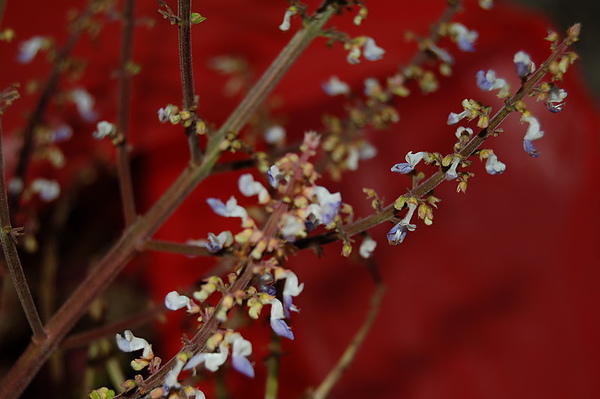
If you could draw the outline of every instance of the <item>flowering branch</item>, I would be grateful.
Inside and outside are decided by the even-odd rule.
[[[371,307],[363,323],[342,355],[335,366],[317,388],[308,394],[310,399],[325,399],[329,394],[331,390],[339,380],[347,368],[349,367],[368,334],[379,312],[385,291],[385,287],[378,274],[374,270],[375,276],[376,289],[371,299]]]
[[[86,312],[87,308],[106,288],[140,249],[140,244],[154,233],[203,179],[208,176],[221,154],[221,144],[228,132],[240,130],[311,41],[319,35],[323,26],[335,12],[337,8],[331,4],[322,12],[315,15],[305,28],[297,32],[217,133],[210,139],[206,154],[199,165],[189,165],[167,191],[147,213],[138,219],[126,230],[121,238],[95,267],[94,272],[89,274],[47,324],[48,335],[44,340],[32,342],[0,384],[0,398],[17,398],[75,323]],[[194,342],[204,342],[211,336],[207,333],[216,327],[217,322],[214,318],[205,324],[206,328],[194,338]],[[246,285],[253,273],[244,273],[233,286],[237,289]],[[171,366],[177,361],[173,360],[167,364]],[[165,366],[163,376],[168,371]]]
[[[462,159],[466,159],[474,154],[484,141],[496,133],[499,126],[508,116],[511,112],[515,111],[518,103],[523,100],[526,95],[532,93],[534,89],[551,69],[556,62],[567,50],[570,45],[576,41],[580,28],[578,24],[570,28],[567,36],[554,50],[551,54],[542,64],[540,68],[523,80],[520,89],[511,97],[507,99],[504,106],[490,119],[487,127],[483,129],[468,142],[456,155]],[[386,206],[379,212],[351,223],[343,228],[344,234],[349,237],[368,230],[377,225],[390,220],[394,218],[398,210],[393,203]],[[421,198],[425,196],[446,180],[446,172],[451,168],[443,167],[409,192],[405,196],[416,198]],[[316,246],[337,241],[343,238],[334,232],[330,232],[320,235],[298,240],[295,244],[299,249]]]

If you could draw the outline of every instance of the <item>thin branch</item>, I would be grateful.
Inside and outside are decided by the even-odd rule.
[[[163,304],[157,304],[136,314],[110,324],[105,325],[89,331],[69,336],[64,340],[60,346],[61,350],[71,349],[86,346],[92,342],[101,338],[109,336],[127,329],[131,329],[139,325],[145,324],[151,321],[164,312],[165,308]]]
[[[17,293],[29,324],[33,332],[33,342],[42,340],[46,338],[46,333],[25,277],[15,244],[18,233],[18,229],[13,229],[11,225],[7,194],[7,189],[5,176],[3,150],[2,147],[2,121],[0,117],[0,237],[5,258],[13,284]]]
[[[515,104],[520,101],[537,86],[548,72],[550,64],[562,56],[573,42],[570,38],[566,38],[552,53],[540,67],[523,82],[521,88],[513,96],[506,100],[505,105],[491,118],[487,127],[483,129],[468,142],[457,154],[462,159],[466,159],[474,154],[477,149],[495,132],[498,127],[515,109]],[[350,237],[370,229],[377,225],[392,219],[397,212],[393,202],[379,212],[356,221],[342,228],[346,237]],[[416,187],[409,191],[406,195],[410,197],[421,198],[433,191],[439,185],[445,181],[445,174],[448,167],[444,167],[435,173]],[[315,247],[340,240],[339,234],[335,232],[330,232],[298,240],[294,245],[300,249]]]
[[[179,28],[179,50],[181,79],[183,95],[183,108],[191,113],[191,117],[192,123],[186,129],[191,158],[191,163],[198,164],[202,155],[200,150],[198,136],[196,132],[196,119],[197,121],[193,70],[191,32],[191,0],[178,0],[178,6]]]
[[[160,240],[149,240],[144,243],[143,250],[149,250],[153,251],[173,253],[178,254],[189,256],[209,256],[213,257],[219,255],[209,252],[207,248],[202,246],[185,244],[175,242],[171,242]]]
[[[331,390],[340,379],[351,364],[369,332],[379,312],[383,296],[385,292],[385,285],[379,280],[371,300],[371,307],[363,323],[342,355],[334,367],[318,387],[308,395],[310,399],[323,399],[327,397]]]
[[[279,386],[279,376],[281,349],[281,337],[274,333],[272,333],[270,343],[270,353],[266,362],[267,364],[267,375],[265,391],[265,399],[276,399]]]
[[[305,28],[297,32],[257,83],[210,141],[206,154],[199,165],[191,165],[185,169],[167,191],[145,215],[139,218],[126,230],[121,238],[98,263],[94,269],[71,295],[47,325],[48,335],[44,340],[32,342],[13,367],[0,383],[0,398],[13,398],[19,396],[73,326],[85,313],[88,307],[110,284],[123,268],[135,255],[144,241],[157,231],[183,201],[210,173],[221,154],[220,144],[233,126],[237,129],[242,127],[293,64],[298,57],[313,39],[319,35],[323,26],[336,10],[335,6],[330,6],[322,13],[316,15]],[[198,333],[196,342],[205,342],[217,325],[216,321],[206,323],[207,328]],[[232,287],[239,287],[242,282],[247,284],[252,276],[251,272],[244,279],[240,277]],[[155,382],[169,370],[163,366],[164,373],[159,372],[152,377]]]
[[[129,118],[131,95],[131,84],[132,76],[131,71],[134,19],[135,0],[126,0],[124,6],[122,17],[123,21],[123,25],[121,39],[121,59],[119,75],[118,105],[117,128],[118,141],[117,144],[117,167],[121,197],[125,223],[126,226],[130,226],[136,219],[136,211],[129,157],[128,135],[129,127]]]

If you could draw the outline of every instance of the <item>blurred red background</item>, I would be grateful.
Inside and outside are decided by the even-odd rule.
[[[444,183],[435,194],[442,199],[432,227],[420,226],[399,247],[389,247],[384,236],[390,225],[378,226],[371,234],[379,244],[373,259],[388,289],[377,321],[356,359],[333,392],[331,397],[424,398],[595,398],[600,390],[599,298],[600,262],[598,218],[598,114],[575,68],[560,85],[569,92],[564,112],[551,115],[542,104],[528,103],[547,135],[537,145],[541,155],[534,160],[521,151],[525,128],[514,114],[504,125],[504,134],[485,143],[508,165],[504,175],[488,176],[478,161],[466,195],[455,193],[455,183]],[[395,101],[402,119],[388,131],[368,132],[380,153],[346,176],[341,183],[329,182],[361,217],[371,212],[361,188],[370,187],[390,201],[405,191],[410,179],[388,172],[409,151],[451,152],[455,128],[444,124],[449,112],[459,112],[463,98],[474,98],[498,108],[503,104],[493,93],[482,93],[474,83],[478,69],[494,69],[518,88],[512,57],[517,50],[527,51],[538,65],[549,53],[549,43],[543,40],[550,23],[542,17],[501,2],[491,11],[480,10],[473,1],[455,19],[480,33],[475,53],[460,53],[450,42],[442,42],[457,58],[452,78],[440,78],[441,90],[424,96],[412,85],[412,96]],[[348,65],[341,45],[328,48],[318,39],[303,55],[271,97],[272,115],[286,127],[290,141],[300,137],[305,130],[321,128],[323,112],[342,114],[343,100],[322,94],[321,84],[334,74],[360,91],[365,77],[385,78],[411,59],[417,47],[404,39],[407,29],[423,36],[444,9],[444,1],[412,2],[368,2],[369,15],[360,28],[351,26],[352,14],[334,18],[330,23],[351,33],[371,35],[386,52],[382,61]],[[301,312],[292,316],[295,342],[284,341],[281,376],[281,398],[295,397],[319,383],[332,367],[364,319],[374,288],[368,273],[356,256],[341,259],[339,245],[331,244],[320,259],[314,253],[302,253],[288,262],[306,288],[296,302]],[[154,2],[139,2],[137,15],[156,19],[155,27],[137,26],[133,59],[143,67],[134,80],[130,134],[136,166],[136,186],[141,213],[154,203],[187,163],[187,145],[180,128],[159,124],[155,112],[168,103],[181,104],[176,29],[158,16]],[[200,117],[218,127],[240,99],[224,96],[223,87],[228,79],[209,68],[208,61],[217,56],[231,54],[243,56],[256,74],[262,73],[300,24],[296,18],[289,33],[278,30],[286,3],[263,0],[251,2],[207,0],[193,5],[208,20],[193,28],[194,65]],[[14,62],[19,42],[35,35],[55,35],[59,43],[65,42],[64,13],[76,3],[8,2],[3,24],[16,30],[19,39],[2,46],[1,85],[47,75],[49,67],[42,57],[23,67]],[[74,51],[89,62],[80,82],[63,79],[62,88],[84,86],[96,99],[100,120],[115,121],[120,26],[109,22],[97,39],[84,38]],[[237,193],[237,173],[207,178],[155,237],[183,242],[225,230],[225,221],[212,213],[204,201],[208,196],[224,199]],[[188,289],[217,264],[215,260],[149,252],[136,259],[128,274],[142,280],[156,302],[172,289]],[[68,157],[73,157],[61,171],[39,164],[30,174],[59,178],[67,191],[71,177],[85,167],[112,162],[110,146],[90,140],[96,125],[83,122],[72,108],[51,107],[45,118],[57,124],[65,122],[74,127],[74,139],[64,147]],[[240,330],[253,342],[257,376],[253,381],[232,375],[231,397],[261,397],[263,390],[269,326],[260,322],[257,328]],[[3,118],[5,141],[16,148],[16,134],[37,95],[23,96]],[[176,317],[171,324],[159,326],[162,340],[154,343],[158,355],[166,359],[180,349],[181,328]],[[103,193],[97,204],[119,201],[116,193]],[[211,393],[207,383],[199,387]]]

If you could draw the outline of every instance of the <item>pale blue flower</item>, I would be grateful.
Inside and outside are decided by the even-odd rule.
[[[270,323],[272,330],[278,335],[289,339],[294,341],[294,335],[291,329],[287,324],[284,319],[285,319],[282,302],[275,298],[270,301],[271,306],[271,310]]]
[[[374,39],[370,37],[366,37],[366,38],[363,50],[363,54],[366,59],[370,61],[375,61],[379,60],[384,56],[385,50],[377,46]]]
[[[40,36],[35,36],[21,43],[19,48],[19,52],[17,56],[17,62],[24,64],[30,63],[34,59],[38,52],[49,44],[49,40],[47,38]]]
[[[413,231],[416,229],[416,225],[410,223],[411,220],[418,206],[410,201],[407,205],[408,206],[408,210],[404,218],[391,229],[387,234],[388,243],[391,245],[397,245],[402,243],[408,231]]]
[[[529,55],[523,51],[518,51],[514,56],[513,61],[515,65],[518,77],[523,78],[529,75],[535,71],[535,65],[532,61]]]
[[[342,81],[336,76],[332,76],[328,81],[322,84],[322,89],[330,96],[334,96],[344,94],[344,95],[350,93],[350,86],[346,83]]]
[[[531,157],[536,158],[540,155],[536,148],[533,144],[531,140],[524,139],[523,143],[523,147],[526,153],[531,156]]]
[[[485,166],[487,173],[492,175],[499,174],[503,173],[506,169],[506,165],[500,161],[499,161],[497,156],[493,153],[492,154],[488,156]]]
[[[414,154],[410,150],[405,157],[406,163],[399,163],[392,166],[391,171],[396,173],[405,174],[410,173],[416,166],[424,157],[428,153],[424,152],[418,152]]]
[[[280,182],[284,177],[284,175],[277,166],[278,165],[272,165],[267,172],[267,176],[269,181],[269,184],[276,189]]]
[[[460,50],[467,52],[474,52],[475,50],[473,45],[477,39],[478,35],[477,31],[472,30],[468,30],[465,25],[458,23],[452,23],[449,29],[450,34],[453,36]]]
[[[250,378],[253,378],[255,374],[254,369],[252,364],[248,358],[252,353],[252,344],[248,341],[243,338],[240,334],[236,333],[230,335],[225,339],[231,339],[232,343],[232,364],[235,369],[242,374],[246,375]]]
[[[97,119],[97,112],[93,109],[95,102],[94,98],[85,90],[81,88],[78,88],[71,91],[70,96],[82,118],[87,122],[91,122]]]
[[[212,253],[216,253],[222,250],[224,246],[228,246],[232,244],[233,240],[232,235],[230,231],[224,231],[218,235],[208,232],[208,241],[202,245],[209,250],[208,251]]]
[[[209,205],[213,211],[217,214],[221,216],[228,217],[239,217],[245,221],[248,217],[247,211],[241,206],[237,205],[237,200],[232,195],[225,205],[221,200],[214,198],[209,198],[206,200]]]
[[[284,313],[287,318],[291,317],[290,316],[290,311],[298,312],[298,309],[293,305],[292,301],[292,297],[298,296],[302,291],[304,287],[304,283],[299,284],[298,276],[292,271],[288,271],[286,274],[285,283],[283,291],[283,297]]]
[[[457,168],[460,162],[460,158],[458,157],[454,157],[450,166],[450,167],[447,171],[445,177],[445,179],[449,181],[454,180],[458,178]]]
[[[506,80],[496,77],[496,73],[492,70],[488,70],[487,72],[481,70],[477,72],[477,85],[480,89],[485,91],[500,90],[498,94],[499,97],[505,97],[508,93],[509,95],[510,87],[506,81]]]

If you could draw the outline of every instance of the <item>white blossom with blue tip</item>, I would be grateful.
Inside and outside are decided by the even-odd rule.
[[[486,71],[481,70],[477,72],[477,86],[482,90],[486,91],[499,90],[498,97],[506,97],[510,92],[510,87],[506,80],[496,77],[496,73],[494,70],[490,70]]]
[[[223,203],[221,200],[214,198],[209,198],[206,200],[208,204],[215,213],[221,216],[226,217],[238,217],[245,221],[247,220],[248,216],[246,209],[238,205],[235,197],[231,196],[227,203]]]
[[[208,251],[212,253],[216,253],[220,251],[225,247],[231,245],[233,242],[233,237],[230,231],[225,231],[216,235],[213,233],[208,232],[208,241],[201,244],[208,250]]]
[[[337,214],[342,201],[341,198],[341,194],[338,192],[331,194],[325,187],[319,186],[315,186],[313,189],[313,193],[317,198],[318,203],[314,203],[309,205],[306,210],[306,214],[311,221],[316,224],[328,225],[333,222]]]
[[[553,86],[549,91],[546,100],[546,107],[550,112],[555,113],[562,111],[564,105],[563,100],[567,97],[568,93],[566,91],[555,86]]]
[[[513,60],[516,68],[517,76],[523,78],[529,75],[535,71],[536,67],[530,57],[527,53],[523,51],[519,51],[514,55]]]
[[[350,94],[350,86],[346,83],[342,81],[336,76],[332,76],[328,81],[322,84],[322,88],[327,95],[331,96]]]
[[[457,167],[458,167],[460,162],[460,158],[456,155],[453,159],[451,164],[445,175],[445,179],[449,181],[456,180],[458,177]]]
[[[300,283],[296,274],[291,271],[285,272],[285,282],[282,296],[284,301],[284,313],[286,317],[290,318],[290,311],[298,312],[299,311],[296,306],[292,302],[292,297],[296,297],[302,292],[304,287],[304,283]]]
[[[78,88],[71,91],[70,96],[71,99],[74,103],[81,117],[87,122],[91,122],[97,119],[97,112],[93,109],[95,101],[91,94],[82,88]]]
[[[402,243],[408,231],[413,231],[416,229],[416,225],[410,223],[414,213],[417,208],[417,205],[413,203],[407,203],[408,210],[404,218],[391,229],[387,234],[388,243],[391,245],[397,245]]]
[[[426,152],[418,152],[414,154],[410,150],[405,157],[406,163],[399,163],[392,166],[391,171],[396,173],[405,174],[410,173],[416,166],[427,154]]]
[[[538,157],[539,153],[533,143],[534,140],[538,140],[544,136],[544,132],[540,128],[540,123],[536,118],[531,115],[523,115],[520,121],[529,123],[527,131],[524,137],[523,147],[526,153],[535,158]]]
[[[285,321],[285,318],[283,304],[278,299],[274,298],[269,302],[271,306],[270,323],[272,330],[278,335],[289,339],[294,341],[294,335],[291,329]]]
[[[493,153],[488,156],[485,166],[487,174],[494,175],[504,173],[505,169],[506,171],[506,166],[503,162],[499,161],[498,157]]]
[[[41,36],[35,36],[22,42],[19,47],[19,52],[17,56],[17,62],[24,64],[30,63],[34,59],[38,52],[49,44],[49,39],[45,37]]]
[[[474,44],[478,37],[478,32],[473,30],[469,30],[465,25],[458,23],[452,23],[449,28],[449,32],[455,40],[460,50],[467,52],[475,52]]]
[[[366,59],[370,61],[376,61],[381,59],[385,53],[385,50],[377,45],[374,39],[370,37],[366,37],[364,46],[363,50],[363,54]]]

